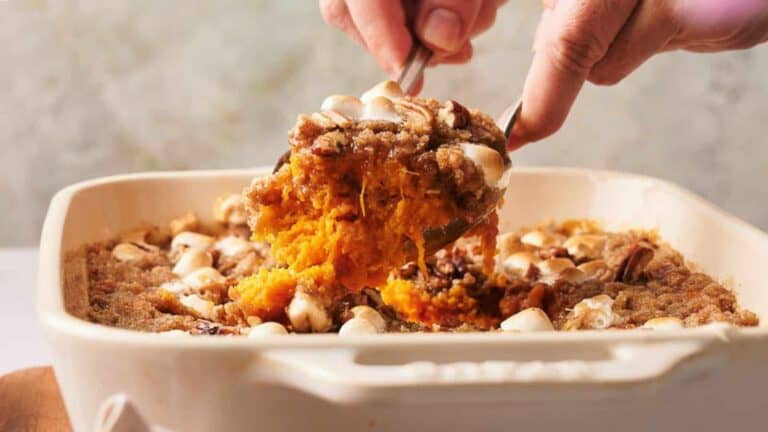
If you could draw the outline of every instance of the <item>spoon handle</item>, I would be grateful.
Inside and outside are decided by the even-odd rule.
[[[398,77],[397,82],[405,93],[411,94],[422,75],[425,68],[432,56],[431,50],[415,40],[413,46],[406,61],[403,69]]]

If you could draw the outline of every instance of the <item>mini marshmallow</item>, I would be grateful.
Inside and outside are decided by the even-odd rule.
[[[401,121],[401,119],[397,112],[393,103],[388,99],[384,97],[375,97],[364,104],[361,120],[376,120],[387,121],[397,123]]]
[[[641,328],[647,329],[660,330],[673,330],[685,328],[684,327],[683,321],[677,318],[673,317],[661,317],[651,319],[645,322]]]
[[[566,269],[570,269],[575,268],[574,264],[570,259],[566,258],[550,258],[537,264],[542,276],[557,275],[563,273]]]
[[[147,256],[147,251],[139,247],[132,243],[120,243],[114,247],[111,253],[112,256],[119,261],[124,262],[131,262],[139,260]]]
[[[356,317],[345,322],[339,330],[338,334],[341,336],[348,336],[372,334],[380,333],[373,323],[367,319]]]
[[[214,249],[220,252],[221,256],[226,257],[232,257],[240,255],[253,249],[252,243],[240,237],[233,236],[229,236],[220,240],[214,244]]]
[[[189,231],[185,231],[176,235],[171,242],[171,252],[176,253],[181,250],[187,248],[195,248],[203,250],[206,250],[213,246],[215,240],[213,237]]]
[[[255,327],[262,323],[263,322],[261,318],[257,316],[250,316],[246,317],[246,319],[247,324],[251,327]]]
[[[330,318],[323,305],[315,298],[304,292],[297,292],[287,308],[287,315],[295,331],[302,332],[325,332],[330,328],[332,323]]]
[[[611,326],[614,319],[614,315],[612,311],[613,299],[607,295],[602,294],[597,296],[583,300],[574,306],[573,312],[575,319],[579,320],[584,327],[591,329],[604,329]]]
[[[605,273],[609,271],[608,265],[602,260],[594,260],[582,264],[577,267],[580,270],[585,273],[588,277],[593,278],[598,278],[602,277]]]
[[[160,285],[159,288],[164,290],[170,293],[177,294],[184,292],[188,288],[182,281],[178,280],[174,280],[172,281],[166,282]]]
[[[360,98],[364,104],[370,103],[374,98],[383,97],[392,100],[403,98],[405,95],[400,86],[396,82],[389,80],[382,82],[365,92]]]
[[[244,225],[247,221],[247,217],[241,196],[235,193],[224,195],[218,198],[213,208],[213,212],[214,220],[221,223],[225,223],[231,225]]]
[[[353,317],[367,320],[375,327],[378,332],[385,332],[387,327],[387,323],[378,311],[369,306],[362,305],[358,306],[354,306],[351,310]]]
[[[204,250],[196,248],[189,248],[183,252],[178,261],[172,269],[172,273],[182,277],[187,275],[200,268],[207,267],[212,267],[213,261],[211,254]]]
[[[257,338],[265,336],[274,335],[284,335],[288,333],[285,327],[279,323],[275,322],[266,322],[253,327],[250,331],[248,335],[249,338]]]
[[[557,277],[557,279],[573,283],[579,283],[589,279],[589,276],[582,271],[577,268],[565,268]]]
[[[559,241],[554,235],[540,231],[535,230],[527,233],[523,235],[520,239],[522,243],[533,247],[542,248],[555,247],[559,246]]]
[[[496,151],[487,146],[469,143],[461,143],[459,145],[465,156],[473,162],[483,173],[486,184],[490,186],[496,186],[501,179],[504,173],[504,161],[501,155]]]
[[[343,115],[351,119],[356,120],[362,116],[364,107],[362,102],[357,98],[351,96],[339,95],[333,95],[326,98],[321,105],[321,111],[332,111]]]
[[[563,243],[563,247],[567,249],[568,253],[577,260],[590,259],[594,259],[600,257],[605,243],[605,237],[600,235],[587,234],[583,235],[577,235],[569,238]]]
[[[199,296],[195,294],[190,295],[181,297],[179,300],[181,304],[190,309],[194,311],[204,318],[210,318],[213,309],[215,305],[213,302],[206,300]]]
[[[510,255],[502,262],[502,266],[505,271],[511,272],[520,275],[524,275],[529,269],[531,264],[537,265],[541,261],[536,255],[530,252],[518,252]]]
[[[528,308],[513,315],[504,320],[500,325],[501,330],[512,332],[524,332],[547,331],[553,331],[554,328],[552,323],[544,311],[539,308]]]
[[[226,278],[220,274],[217,270],[211,267],[203,267],[193,271],[185,276],[183,279],[183,283],[190,288],[194,290],[201,290],[219,285],[222,285],[226,283]]]

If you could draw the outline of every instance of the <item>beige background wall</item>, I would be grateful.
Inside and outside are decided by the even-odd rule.
[[[326,93],[358,93],[382,77],[372,60],[355,45],[322,23],[314,0],[241,0],[194,2],[186,0],[78,1],[0,1],[0,146],[0,245],[31,244],[36,242],[49,199],[56,190],[69,183],[96,176],[142,170],[240,167],[271,163],[286,145],[286,134],[298,112],[315,110]],[[676,53],[657,58],[617,88],[587,88],[564,129],[555,137],[513,154],[515,164],[567,165],[632,171],[662,177],[683,184],[751,222],[768,230],[768,45],[751,51],[707,56]],[[517,97],[530,57],[531,36],[538,17],[538,1],[516,0],[505,5],[495,28],[476,42],[476,60],[470,65],[429,71],[425,93],[437,97],[450,97],[496,114]]]

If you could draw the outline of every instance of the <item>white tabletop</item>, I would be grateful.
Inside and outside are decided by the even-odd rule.
[[[35,312],[35,283],[37,272],[37,248],[16,248],[6,249],[0,248],[0,350],[0,375],[19,369],[42,365],[51,364],[50,354]]]

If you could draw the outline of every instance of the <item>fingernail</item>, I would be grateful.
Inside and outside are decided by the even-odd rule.
[[[462,23],[460,17],[454,12],[450,10],[441,8],[437,8],[430,12],[425,21],[424,28],[422,36],[424,41],[446,51],[454,51],[460,48],[460,39],[462,28]]]

